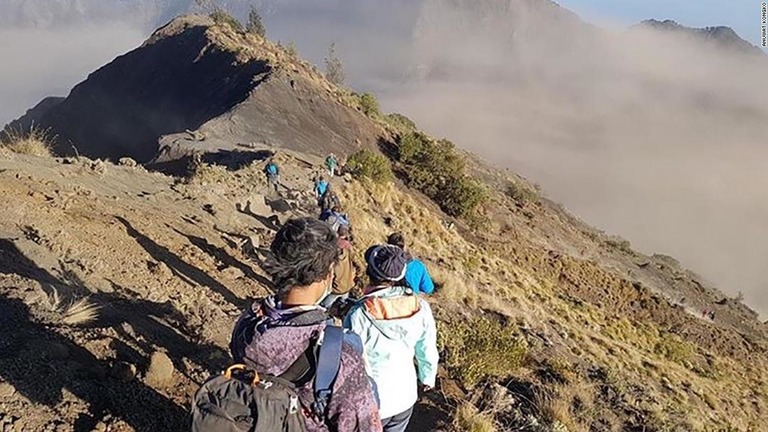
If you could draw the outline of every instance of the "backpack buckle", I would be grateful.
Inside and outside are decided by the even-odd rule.
[[[289,412],[290,414],[294,414],[298,412],[299,410],[299,401],[298,397],[294,396],[291,396],[290,399],[289,408]]]

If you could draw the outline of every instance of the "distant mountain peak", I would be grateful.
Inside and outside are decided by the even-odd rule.
[[[643,20],[635,27],[645,28],[660,31],[672,32],[698,40],[727,50],[751,54],[763,54],[762,50],[742,38],[731,28],[727,26],[710,26],[701,28],[687,27],[671,19],[667,19],[662,21],[654,19]]]

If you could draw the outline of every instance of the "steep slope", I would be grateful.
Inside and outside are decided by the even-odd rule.
[[[74,148],[82,155],[116,160],[126,155],[145,163],[158,155],[160,138],[166,135],[198,130],[207,139],[203,142],[175,137],[164,141],[161,162],[185,153],[236,149],[239,144],[261,143],[304,150],[313,149],[319,153],[357,145],[375,146],[379,131],[363,120],[331,90],[329,83],[306,64],[290,57],[284,50],[256,36],[235,32],[228,24],[215,25],[209,17],[189,16],[177,19],[160,29],[141,47],[119,58],[90,75],[87,80],[76,86],[65,100],[47,110],[33,110],[7,128],[26,130],[33,126],[49,130],[56,140],[55,150],[61,154],[73,154]]]

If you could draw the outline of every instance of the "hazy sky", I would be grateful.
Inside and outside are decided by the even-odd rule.
[[[555,0],[561,5],[574,11],[587,20],[600,22],[613,21],[620,25],[630,25],[646,19],[654,18],[659,20],[672,19],[683,25],[691,27],[702,27],[722,25],[732,27],[741,37],[760,47],[760,17],[762,0],[615,0]]]

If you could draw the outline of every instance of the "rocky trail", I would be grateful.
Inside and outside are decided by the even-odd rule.
[[[241,196],[210,184],[190,184],[136,167],[115,165],[81,159],[44,159],[5,154],[0,159],[0,189],[6,203],[0,223],[0,322],[2,337],[0,410],[3,414],[1,430],[32,431],[99,430],[180,431],[186,421],[186,406],[197,387],[209,374],[228,364],[227,344],[234,319],[253,298],[266,294],[269,284],[258,266],[263,251],[281,220],[311,208],[311,195],[289,189],[311,191],[311,170],[286,169],[284,195],[294,199],[270,198],[263,178],[244,178]],[[83,299],[88,308],[75,307]],[[89,312],[97,317],[88,323]]]

